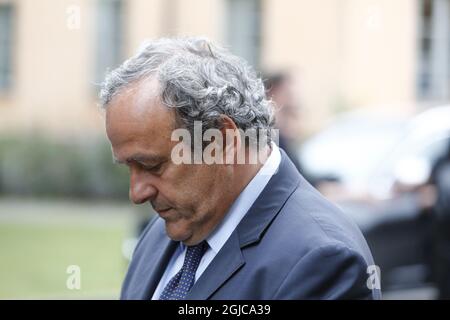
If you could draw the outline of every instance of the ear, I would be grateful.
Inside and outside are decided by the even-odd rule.
[[[220,130],[222,135],[224,163],[229,164],[236,163],[237,158],[237,154],[240,149],[242,144],[240,132],[234,121],[229,117],[224,114],[221,118],[221,128]]]

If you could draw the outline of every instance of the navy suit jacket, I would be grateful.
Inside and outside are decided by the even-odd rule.
[[[370,251],[364,238],[357,226],[342,213],[339,209],[327,200],[302,177],[285,153],[281,150],[282,157],[279,169],[272,177],[262,192],[225,244],[193,286],[187,295],[186,299],[371,299],[379,299],[381,294],[379,289],[369,289],[367,267],[374,264]],[[137,245],[122,288],[121,299],[150,299],[171,257],[179,243],[172,240],[166,235],[164,219],[157,217],[148,224]]]

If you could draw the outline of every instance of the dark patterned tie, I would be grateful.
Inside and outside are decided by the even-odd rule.
[[[160,296],[159,300],[184,300],[187,294],[193,285],[195,281],[195,274],[201,259],[208,246],[205,240],[199,244],[194,246],[188,246],[187,248],[185,257],[183,265],[179,272],[171,279],[164,289]]]

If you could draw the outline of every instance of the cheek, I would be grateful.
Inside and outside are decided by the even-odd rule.
[[[198,201],[199,185],[197,185],[198,178],[197,177],[197,171],[194,166],[184,165],[172,165],[167,168],[161,178],[160,190],[162,195],[174,205],[181,210],[185,210],[190,208]]]
[[[177,208],[180,213],[185,217],[191,216],[195,214],[200,216],[202,212],[208,212],[215,208],[218,201],[220,201],[222,192],[226,190],[226,173],[223,166],[219,165],[190,165],[186,164],[182,165],[176,165],[172,164],[166,168],[161,178],[161,192],[171,204]]]
[[[205,167],[200,170],[195,178],[195,181],[192,181],[191,185],[195,186],[195,196],[201,204],[205,210],[210,210],[214,208],[220,199],[226,183],[226,179],[221,173],[217,166],[209,165],[205,165]]]
[[[180,174],[175,188],[174,189],[179,196],[180,200],[181,200],[192,208],[201,208],[210,201],[211,197],[215,192],[216,179],[214,167],[205,165],[184,165],[184,167],[180,169]]]

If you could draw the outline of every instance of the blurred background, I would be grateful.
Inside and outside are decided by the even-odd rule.
[[[30,298],[47,299],[116,299],[137,236],[152,212],[150,206],[136,207],[129,204],[127,170],[113,165],[110,147],[105,135],[102,115],[97,106],[98,88],[107,71],[135,52],[142,40],[164,36],[204,35],[224,45],[250,62],[265,80],[268,95],[277,105],[277,126],[280,130],[280,145],[287,151],[303,175],[327,197],[336,203],[357,222],[367,239],[380,270],[385,299],[434,299],[450,297],[450,203],[450,54],[450,0],[61,0],[0,0],[0,299]],[[81,273],[80,287],[68,285],[74,275],[70,266],[78,266]]]

